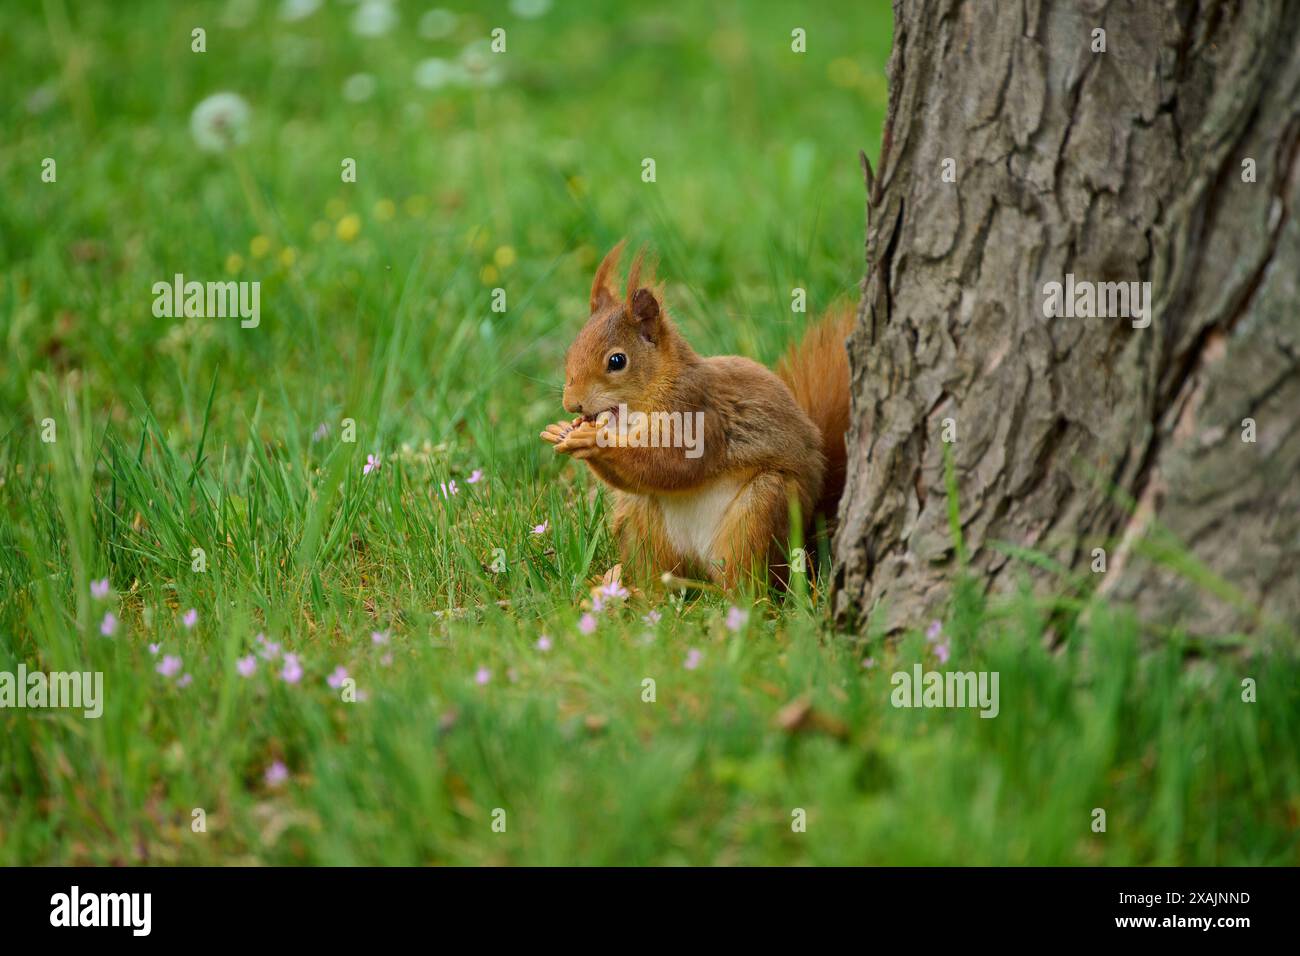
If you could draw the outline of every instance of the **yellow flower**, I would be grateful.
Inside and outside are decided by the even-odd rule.
[[[422,216],[426,209],[426,200],[424,195],[416,194],[408,197],[403,204],[404,210],[408,216],[417,217]]]
[[[355,239],[360,232],[361,222],[359,218],[356,214],[348,214],[338,221],[336,228],[336,234],[341,240],[349,242]]]
[[[330,224],[324,221],[318,220],[310,227],[310,236],[313,241],[317,242],[321,242],[328,238],[331,232]]]
[[[497,282],[499,277],[499,273],[495,266],[488,264],[483,267],[480,274],[481,281],[486,285],[491,285]]]
[[[494,260],[497,266],[503,269],[509,268],[515,262],[517,257],[514,248],[508,245],[503,245],[496,249],[494,255]]]
[[[728,29],[720,29],[709,39],[709,44],[712,50],[720,59],[729,64],[735,64],[740,62],[744,59],[746,52],[745,35],[740,31]]]
[[[242,269],[244,261],[242,257],[237,253],[232,252],[227,257],[225,261],[225,269],[228,274],[236,274]]]
[[[885,77],[878,73],[867,73],[863,78],[861,85],[865,94],[870,102],[882,106],[887,105],[887,85]]]
[[[396,212],[396,207],[393,201],[385,198],[376,202],[374,206],[374,216],[377,221],[387,221],[392,219]]]
[[[338,220],[345,214],[347,207],[343,201],[337,198],[333,198],[328,201],[325,208],[327,216],[333,220]]]
[[[270,251],[271,245],[270,239],[262,235],[257,235],[252,238],[250,242],[250,253],[253,258],[258,259],[262,258]]]
[[[827,68],[828,79],[834,84],[841,87],[850,88],[856,85],[859,79],[859,68],[857,63],[852,59],[841,57],[831,61]]]
[[[282,266],[286,268],[292,267],[296,260],[296,250],[292,247],[286,247],[280,252],[279,259]]]

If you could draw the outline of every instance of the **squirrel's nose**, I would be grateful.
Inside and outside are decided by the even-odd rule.
[[[571,400],[566,393],[563,402],[563,406],[566,411],[572,414],[581,414],[582,410],[582,404],[579,402]]]

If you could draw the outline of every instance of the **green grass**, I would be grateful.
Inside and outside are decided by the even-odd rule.
[[[863,190],[856,151],[878,149],[890,24],[885,3],[560,5],[524,21],[501,5],[463,15],[451,38],[427,40],[414,28],[426,6],[401,4],[401,28],[369,40],[348,30],[352,7],[332,2],[301,22],[281,23],[271,3],[236,27],[225,18],[242,4],[18,2],[0,5],[0,342],[0,668],[103,671],[106,709],[98,721],[67,711],[0,710],[0,863],[793,864],[1298,863],[1300,676],[1294,639],[1241,641],[1213,654],[1175,633],[1151,643],[1125,610],[1086,600],[1064,579],[1059,600],[1029,593],[989,604],[955,566],[956,598],[942,626],[954,667],[1000,672],[1000,715],[890,707],[892,672],[941,664],[921,632],[893,642],[832,632],[820,588],[799,600],[772,595],[645,595],[602,615],[593,635],[577,629],[591,580],[616,561],[595,481],[535,438],[559,408],[562,363],[600,254],[623,235],[658,250],[670,308],[697,349],[772,360],[807,320],[790,312],[790,289],[807,288],[811,312],[854,293],[862,268]],[[154,318],[151,286],[174,275],[262,282],[262,321]],[[492,89],[420,89],[411,78],[420,59],[450,56],[497,25],[508,28],[505,81]],[[197,152],[187,126],[193,105],[217,90],[235,90],[253,107],[249,142],[232,154]],[[262,632],[302,658],[304,677],[290,685],[264,660],[250,679],[235,670]],[[148,645],[182,658],[189,686],[158,674]],[[325,679],[342,664],[366,697],[350,704]],[[376,78],[374,97],[353,103],[340,90],[359,71]],[[739,632],[724,624],[732,602],[750,611]],[[790,53],[792,28],[808,30],[808,54]],[[207,27],[207,53],[189,52],[193,27]],[[357,159],[357,183],[340,182],[342,158]],[[115,638],[98,633],[108,610],[122,619]],[[45,156],[57,159],[57,183],[39,180]],[[97,601],[89,583],[105,576],[115,593]],[[494,287],[507,289],[507,312],[490,311]],[[265,771],[279,760],[290,779],[272,786]],[[656,159],[657,183],[641,182],[643,158]],[[1257,681],[1258,702],[1240,700],[1244,677]],[[1095,807],[1107,810],[1107,832],[1091,831]],[[383,456],[378,474],[362,475],[367,454]],[[344,418],[355,421],[356,443],[341,442]]]

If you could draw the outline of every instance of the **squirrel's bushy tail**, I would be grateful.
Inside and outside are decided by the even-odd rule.
[[[791,390],[797,402],[819,429],[827,464],[823,486],[816,510],[830,526],[834,524],[845,480],[846,456],[845,438],[849,423],[850,387],[848,357],[845,342],[855,323],[855,314],[852,305],[846,303],[832,308],[807,332],[798,344],[792,345],[776,366],[776,373]]]

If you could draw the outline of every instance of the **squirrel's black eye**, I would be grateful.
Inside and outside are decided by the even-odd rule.
[[[615,353],[609,357],[607,364],[607,370],[613,372],[623,370],[627,365],[627,356],[623,353]]]

